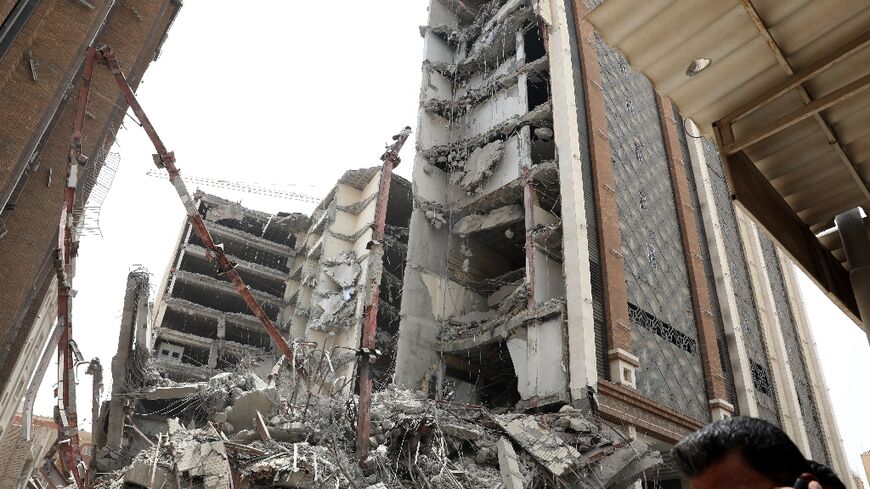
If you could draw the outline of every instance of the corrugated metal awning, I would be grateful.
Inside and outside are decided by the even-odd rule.
[[[735,201],[783,247],[809,276],[854,320],[859,321],[857,301],[849,280],[848,266],[838,233],[816,236],[832,226],[836,215],[860,206],[870,210],[870,1],[864,0],[678,0],[664,1],[606,0],[586,17],[607,43],[621,50],[633,68],[647,76],[661,95],[671,98],[683,115],[693,120],[704,134],[717,140]]]

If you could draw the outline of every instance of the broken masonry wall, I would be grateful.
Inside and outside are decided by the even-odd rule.
[[[475,354],[468,350],[452,352],[444,348],[465,332],[470,336],[502,327],[512,315],[525,309],[526,258],[525,247],[526,225],[524,205],[533,206],[532,214],[538,218],[537,228],[559,227],[558,180],[553,171],[552,110],[548,95],[548,64],[532,8],[521,0],[496,0],[477,4],[475,18],[449,1],[432,0],[428,25],[422,28],[425,48],[413,186],[415,210],[411,220],[408,257],[403,290],[401,323],[395,380],[400,386],[417,389],[444,374],[440,353],[461,355]],[[531,316],[528,324],[511,332],[510,338],[502,331],[495,333],[499,340],[477,346],[479,355],[509,355],[514,359],[512,368],[524,371],[503,373],[533,380],[524,382],[520,394],[526,399],[565,398],[567,382],[563,355],[543,355],[534,359],[539,344],[553,351],[563,351],[564,313],[544,323]],[[565,295],[560,243],[541,238],[530,255],[539,274],[533,291],[537,305]],[[523,204],[523,169],[531,169],[532,179],[548,174],[549,194]]]
[[[375,172],[361,188],[341,183],[337,184],[323,222],[322,234],[307,252],[309,281],[303,280],[302,287],[309,289],[300,294],[300,300],[308,299],[308,314],[304,317],[305,327],[298,326],[293,328],[304,340],[316,343],[317,355],[330,354],[331,379],[352,379],[352,363],[347,360],[346,352],[356,350],[364,306],[364,286],[369,266],[365,244],[371,240],[371,228],[374,220],[375,202],[369,196],[377,194],[380,172]],[[361,202],[367,202],[360,208],[353,205]],[[343,388],[348,388],[349,382],[344,382]],[[300,303],[296,308],[304,307],[305,303]]]

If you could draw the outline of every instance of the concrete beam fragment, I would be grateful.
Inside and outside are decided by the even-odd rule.
[[[496,444],[498,452],[499,467],[505,489],[523,489],[523,478],[519,468],[518,459],[513,447],[508,438],[501,437]]]

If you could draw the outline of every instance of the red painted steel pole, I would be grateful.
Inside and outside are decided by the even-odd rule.
[[[58,426],[58,441],[63,468],[71,475],[77,487],[83,487],[84,480],[79,472],[78,467],[81,457],[79,442],[75,379],[74,375],[75,359],[71,348],[72,332],[71,305],[73,269],[71,265],[77,253],[78,241],[76,236],[73,212],[79,173],[87,162],[87,158],[82,154],[82,129],[90,93],[90,88],[96,52],[92,47],[87,49],[74,124],[74,128],[70,143],[67,183],[64,193],[64,200],[59,223],[55,265],[58,281],[58,296],[57,313],[62,329],[58,344],[58,362],[60,377],[58,410],[60,415]]]
[[[377,320],[379,304],[380,283],[371,283],[372,290],[370,303],[366,309],[359,353],[359,396],[356,451],[358,460],[361,464],[368,455],[371,424],[372,378],[371,366],[375,359]],[[383,161],[375,212],[375,219],[370,252],[382,256],[383,252],[387,207],[393,169],[401,162],[398,154],[411,132],[411,127],[406,127],[398,134],[393,136],[394,142],[381,157]]]
[[[186,209],[188,218],[209,254],[209,257],[216,261],[219,271],[230,279],[236,290],[267,332],[292,367],[296,368],[293,349],[282,336],[271,320],[253,296],[248,287],[236,271],[235,266],[225,255],[222,246],[215,243],[195,205],[194,200],[188,191],[176,166],[174,154],[168,151],[132,91],[115,56],[109,47],[103,46],[98,49],[110,66],[116,82],[128,104],[136,115],[143,128],[151,140],[157,152],[155,159],[156,166],[167,169],[170,180]]]

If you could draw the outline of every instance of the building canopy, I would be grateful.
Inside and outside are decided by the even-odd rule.
[[[856,208],[870,209],[870,19],[870,3],[865,0],[689,0],[640,2],[632,0],[606,0],[586,16],[607,43],[621,50],[633,68],[647,76],[659,93],[671,99],[685,117],[695,122],[686,126],[717,141],[735,202],[768,233],[850,318],[860,323],[859,301],[870,301],[870,289],[861,289],[870,283],[870,268],[860,268],[861,253],[866,260],[867,218],[858,218],[860,231],[844,251],[845,221],[839,220],[841,232],[831,231],[839,214],[860,212]],[[870,320],[870,310],[863,308],[865,331]]]

